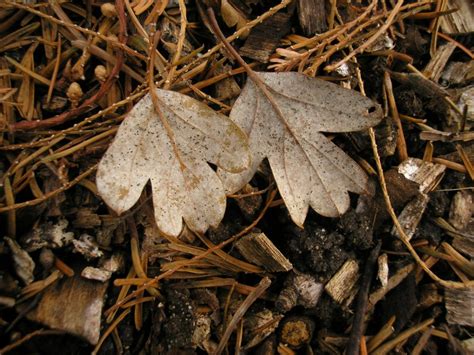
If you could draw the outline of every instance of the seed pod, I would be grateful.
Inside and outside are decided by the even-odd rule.
[[[115,5],[111,3],[105,3],[101,5],[101,11],[104,16],[110,18],[116,17],[117,15],[117,13]]]
[[[96,78],[100,83],[104,82],[107,78],[108,77],[108,73],[106,67],[102,65],[97,65],[94,70],[94,73]]]
[[[77,107],[80,99],[82,98],[83,94],[83,92],[81,86],[76,82],[72,82],[69,87],[67,91],[67,96],[71,102],[71,103],[73,107]]]
[[[39,258],[40,263],[43,267],[45,270],[49,270],[53,267],[55,260],[55,256],[51,250],[47,248],[43,248],[41,251]]]
[[[309,343],[313,335],[314,330],[315,326],[314,322],[308,317],[304,316],[294,316],[286,319],[283,323],[280,333],[280,339],[282,343],[286,344],[292,348],[297,349],[304,345]]]

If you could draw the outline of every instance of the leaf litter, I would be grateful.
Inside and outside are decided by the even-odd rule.
[[[229,198],[236,199],[218,228],[205,236],[185,231],[176,239],[157,233],[150,196],[152,185],[143,192],[139,207],[120,217],[103,208],[92,175],[126,111],[148,92],[154,93],[152,82],[158,87],[192,94],[201,101],[230,110],[237,94],[222,95],[229,81],[239,88],[243,66],[231,61],[209,32],[202,2],[184,0],[135,2],[120,1],[79,10],[75,2],[38,6],[8,1],[0,3],[4,44],[0,60],[2,105],[0,121],[3,158],[0,163],[3,190],[0,212],[4,212],[2,231],[30,255],[35,264],[33,283],[23,287],[13,259],[17,253],[5,238],[0,244],[2,257],[1,316],[1,352],[53,352],[66,338],[67,348],[89,353],[83,343],[59,334],[65,331],[84,337],[85,333],[67,330],[69,325],[85,325],[96,334],[104,331],[93,352],[130,349],[147,353],[188,351],[197,347],[211,354],[225,343],[238,352],[249,348],[248,333],[265,336],[255,351],[301,351],[288,345],[283,328],[301,323],[314,334],[311,342],[302,344],[309,351],[329,347],[342,354],[347,335],[339,330],[351,328],[358,340],[347,342],[346,354],[365,347],[372,353],[385,353],[396,347],[410,353],[419,353],[422,348],[454,350],[456,343],[473,344],[464,325],[471,308],[472,282],[468,257],[472,257],[471,219],[472,153],[470,109],[463,111],[457,96],[469,92],[469,80],[448,83],[449,91],[434,106],[415,81],[399,82],[399,76],[422,75],[426,82],[445,86],[446,65],[455,63],[468,68],[472,61],[472,45],[457,31],[443,27],[451,15],[467,16],[467,12],[436,8],[430,1],[381,5],[376,1],[347,5],[340,3],[322,10],[312,1],[299,1],[285,9],[292,1],[283,0],[262,14],[267,2],[229,0],[213,2],[215,10],[228,3],[249,21],[227,38],[244,56],[242,34],[249,32],[257,55],[247,60],[255,70],[264,71],[263,53],[273,63],[266,69],[286,72],[295,70],[311,76],[321,75],[366,93],[371,97],[388,98],[387,120],[369,133],[374,159],[363,162],[368,171],[375,162],[381,189],[374,198],[360,197],[356,207],[339,218],[328,220],[310,214],[302,229],[293,224],[274,199],[277,189],[257,178]],[[305,289],[291,274],[301,272],[328,290],[341,275],[352,275],[349,266],[358,263],[361,270],[369,248],[392,227],[391,216],[398,236],[417,263],[412,262],[394,239],[382,238],[387,257],[382,263],[389,271],[387,285],[366,287],[369,273],[336,285],[345,297],[342,303],[327,296],[335,293],[312,294],[317,305],[306,311],[293,297]],[[244,267],[236,267],[234,261],[247,258],[235,248],[237,240],[251,242],[247,235],[260,232],[295,265],[295,271],[271,275],[272,286],[259,300],[244,297],[255,293],[256,277],[263,277],[253,258]],[[405,158],[419,156],[420,173],[430,164],[447,166],[445,178],[439,177],[425,212],[417,210],[423,217],[410,241],[403,217],[412,204],[411,185],[396,172]],[[105,255],[94,263],[72,253],[72,246],[47,246],[35,244],[39,252],[32,253],[24,234],[32,226],[42,229],[60,217],[71,223],[66,232],[74,238],[89,232]],[[75,314],[78,307],[62,295],[86,296],[90,291],[98,305],[115,303],[105,314],[108,326],[98,319],[73,317],[53,331],[25,319],[21,306],[34,307],[39,296],[42,302],[52,299],[50,291],[65,286],[60,297],[43,310],[47,319]],[[85,274],[84,263],[93,268],[114,255],[131,256],[125,259],[125,270],[114,272],[113,283],[121,291],[84,279],[90,287],[73,288],[67,281]],[[328,24],[323,30],[302,35],[302,13]],[[178,25],[170,27],[170,40],[152,42],[154,27],[161,30],[166,22]],[[291,34],[277,39],[276,14],[284,15]],[[364,154],[369,149],[367,135],[351,134],[351,140]],[[264,322],[276,330],[256,324],[256,329],[247,321],[267,310],[271,313]],[[263,85],[265,94],[278,98],[270,85],[249,75],[249,85]],[[267,32],[278,48],[266,52],[261,37]],[[208,327],[196,343],[193,335],[201,319]],[[286,296],[287,310],[280,310],[272,300]],[[26,79],[31,84],[29,97],[21,94]],[[88,90],[66,96],[69,86]],[[356,289],[364,297],[349,305]],[[192,155],[202,165],[207,167],[207,157]],[[32,57],[28,49],[43,37]],[[230,68],[218,74],[215,62]],[[24,114],[20,107],[34,109],[34,116]],[[370,319],[371,327],[366,329],[358,320]],[[222,10],[218,13],[223,27],[227,19]],[[246,309],[245,315],[235,318],[236,309]],[[437,277],[431,270],[431,262],[437,261]],[[183,224],[183,217],[178,214],[171,220]],[[99,66],[105,70],[101,76],[93,77]],[[254,203],[254,191],[265,203]],[[107,15],[101,10],[107,5],[113,11]],[[440,304],[445,304],[446,314],[439,314]],[[244,12],[239,3],[252,4]],[[334,70],[342,62],[347,71]],[[371,299],[367,309],[360,301]],[[236,336],[222,337],[235,329]],[[232,33],[230,21],[224,32]],[[392,157],[396,148],[401,158]],[[244,217],[244,209],[254,212]],[[423,269],[413,273],[417,264]]]
[[[349,206],[349,191],[361,194],[367,192],[367,177],[362,168],[320,132],[347,132],[365,129],[378,123],[382,116],[381,108],[371,100],[354,91],[342,88],[334,84],[300,74],[290,73],[256,73],[258,77],[268,89],[265,93],[250,79],[230,112],[230,120],[190,97],[171,91],[157,89],[163,117],[170,125],[172,132],[167,131],[165,123],[153,106],[151,97],[147,96],[137,103],[122,124],[114,142],[104,156],[98,168],[97,179],[98,190],[106,203],[118,213],[128,210],[137,202],[146,183],[151,180],[156,221],[160,230],[168,235],[177,236],[181,232],[183,218],[191,231],[204,232],[211,226],[216,227],[223,218],[226,204],[224,191],[234,194],[250,181],[264,158],[268,158],[280,193],[294,222],[302,227],[310,206],[324,216],[335,217],[344,213]],[[219,175],[224,186],[206,161],[213,163],[222,169]],[[252,159],[248,170],[249,155],[245,136],[238,126],[248,135]]]
[[[362,130],[378,124],[382,117],[382,109],[371,100],[352,90],[348,90],[334,84],[293,72],[281,73],[255,73],[268,90],[264,90],[251,79],[247,83],[232,109],[230,118],[248,134],[252,160],[251,167],[239,174],[219,173],[229,194],[241,189],[253,176],[264,158],[268,159],[280,193],[293,220],[299,226],[303,225],[309,206],[322,215],[334,218],[344,213],[349,206],[348,190],[360,194],[367,192],[368,178],[362,168],[320,132],[346,132]]]
[[[216,227],[222,219],[225,211],[226,201],[223,185],[207,161],[231,173],[240,172],[249,165],[249,153],[246,137],[242,130],[224,115],[217,113],[204,104],[185,95],[172,91],[157,89],[156,94],[160,101],[161,115],[156,112],[150,94],[137,103],[120,126],[116,137],[99,164],[96,183],[101,196],[108,205],[118,213],[122,213],[132,207],[138,200],[147,182],[151,181],[156,222],[160,230],[167,235],[178,236],[183,228],[183,219],[191,230],[204,233],[210,225]],[[169,125],[169,131],[165,125]]]

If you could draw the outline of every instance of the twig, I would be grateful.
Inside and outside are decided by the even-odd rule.
[[[377,144],[375,138],[375,133],[373,128],[369,128],[369,134],[371,141],[372,148],[377,167],[379,179],[387,209],[397,230],[399,238],[408,250],[417,263],[427,274],[431,278],[436,282],[447,288],[456,288],[454,289],[464,288],[468,286],[474,285],[474,281],[470,281],[468,284],[460,282],[450,281],[442,279],[433,272],[430,269],[419,256],[410,243],[409,239],[400,223],[391,203],[386,184],[383,170],[378,152]]]
[[[246,298],[235,312],[226,329],[221,339],[217,348],[213,354],[217,355],[221,354],[229,339],[232,333],[235,329],[242,318],[253,303],[263,294],[266,289],[270,286],[271,282],[269,278],[266,277],[261,280],[256,288]]]
[[[23,121],[11,125],[10,129],[14,131],[19,130],[30,130],[40,128],[44,128],[53,127],[64,123],[89,109],[109,91],[114,81],[117,77],[124,62],[124,56],[123,51],[118,51],[115,64],[106,81],[104,81],[98,91],[93,96],[86,100],[78,107],[74,109],[66,111],[54,117],[42,120],[30,121]],[[123,0],[116,0],[116,6],[119,26],[118,41],[123,44],[127,41],[126,29],[127,31]]]
[[[368,48],[391,26],[394,21],[396,16],[399,12],[401,7],[403,4],[404,0],[399,0],[391,12],[384,25],[380,27],[376,33],[355,50],[338,62],[336,64],[325,67],[325,70],[330,72],[334,70],[340,66],[345,63],[356,55],[362,53]]]
[[[387,354],[391,350],[398,344],[403,341],[407,339],[417,332],[422,330],[429,326],[434,322],[434,318],[430,318],[416,325],[415,326],[400,333],[398,336],[384,344],[370,354],[376,355],[380,355]]]
[[[49,105],[52,95],[56,81],[56,80],[60,65],[61,53],[61,48],[62,44],[61,41],[61,37],[62,36],[58,35],[57,48],[56,63],[55,63],[52,75],[50,82],[50,85],[48,89],[47,98],[46,103]]]
[[[394,120],[397,126],[398,131],[397,136],[397,146],[398,154],[400,162],[402,162],[408,159],[408,155],[406,143],[403,130],[403,126],[402,126],[393,92],[392,84],[389,73],[385,71],[384,76],[384,82],[386,91],[393,120]]]
[[[96,355],[100,349],[102,345],[105,340],[112,332],[125,317],[130,313],[131,309],[132,308],[127,308],[125,311],[120,314],[117,318],[109,327],[101,337],[98,342],[96,346],[92,352],[92,355]]]
[[[80,181],[95,171],[97,165],[95,165],[90,168],[78,176],[74,179],[63,186],[44,195],[43,197],[32,200],[3,207],[0,207],[0,213],[29,206],[33,206],[43,202],[50,198],[51,198],[58,194],[67,190],[72,187]]]
[[[116,304],[110,308],[104,313],[106,316],[120,307],[125,303],[129,301],[149,286],[154,286],[161,280],[172,275],[186,265],[191,265],[194,263],[199,261],[217,250],[221,249],[227,245],[232,243],[241,237],[245,235],[257,225],[263,217],[270,206],[276,194],[277,190],[272,190],[269,194],[266,204],[258,216],[251,224],[235,235],[217,245],[194,257],[190,260],[188,264],[181,264],[163,273],[151,280],[145,283],[139,288],[121,300],[116,302]]]
[[[376,262],[381,248],[381,242],[380,240],[372,250],[365,264],[355,306],[356,312],[353,319],[351,331],[345,353],[348,355],[358,355],[360,348],[360,341],[364,331],[364,320],[368,302],[368,296]]]
[[[0,355],[6,354],[6,353],[11,351],[24,343],[37,336],[57,335],[61,335],[66,333],[64,331],[56,330],[48,330],[40,329],[30,333],[19,339],[13,343],[6,346],[0,349]]]

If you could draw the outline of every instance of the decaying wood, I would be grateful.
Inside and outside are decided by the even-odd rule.
[[[21,247],[15,240],[7,237],[4,238],[4,239],[9,247],[11,252],[12,257],[15,270],[19,278],[23,281],[25,285],[32,283],[34,279],[34,275],[35,263],[29,254],[24,250]]]
[[[257,313],[250,315],[245,319],[244,324],[244,336],[245,344],[242,349],[248,350],[258,345],[278,328],[283,315],[273,312],[267,309],[265,309]]]
[[[445,69],[441,74],[441,78],[446,84],[451,85],[467,85],[474,80],[474,61],[470,61],[466,62],[451,62]],[[449,44],[445,45],[448,46]]]
[[[447,10],[452,9],[456,9],[458,10],[445,16],[441,17],[440,22],[441,29],[446,33],[453,34],[464,33],[468,33],[474,31],[474,11],[471,0],[448,0],[446,8]]]
[[[447,312],[447,321],[451,324],[457,324],[461,325],[474,326],[474,310],[473,306],[474,302],[474,287],[467,287],[464,289],[445,289],[445,300]]]
[[[356,294],[357,290],[356,286],[360,276],[359,266],[357,262],[352,259],[348,259],[337,272],[329,281],[325,286],[325,291],[338,303],[347,305],[351,303],[354,298]]]
[[[421,193],[407,204],[402,211],[398,217],[401,224],[404,228],[404,230],[409,239],[415,234],[418,225],[424,213],[429,201],[429,196],[423,193]],[[398,233],[395,227],[392,228],[391,234],[397,237]]]
[[[456,47],[454,43],[448,43],[439,47],[434,55],[423,71],[423,74],[427,76],[427,77],[435,82],[438,82],[450,58]]]
[[[378,267],[377,278],[380,282],[382,288],[387,286],[388,284],[389,270],[388,260],[388,256],[385,252],[378,257],[377,261]]]
[[[98,268],[93,267],[91,266],[87,266],[87,267],[83,269],[80,276],[86,279],[104,282],[110,279],[112,272]]]
[[[465,126],[463,128],[461,123],[461,128],[470,129],[474,124],[474,87],[468,87],[463,89],[458,101],[457,104],[459,108],[463,113],[464,117],[463,116]],[[470,134],[470,140],[474,140],[474,135]],[[464,132],[467,133],[473,133],[472,132]]]
[[[298,0],[297,5],[297,9],[299,22],[302,28],[304,33],[309,36],[314,34],[323,32],[327,30],[327,24],[326,20],[327,16],[326,9],[326,2],[322,0]]]
[[[453,241],[453,246],[460,251],[465,254],[472,258],[474,257],[474,234],[472,233],[459,233],[454,236]],[[470,223],[471,229],[472,231],[474,228],[474,223]]]
[[[283,13],[278,13],[254,28],[250,33],[243,47],[241,47],[239,51],[241,55],[258,61],[264,63],[268,62],[271,54],[274,52],[281,38],[287,34],[291,27],[290,21],[291,15]]]
[[[0,353],[16,349],[18,353],[39,345],[38,352],[51,352],[52,346],[32,338],[42,335],[61,338],[66,332],[96,344],[100,330],[102,335],[93,353],[134,351],[148,353],[203,351],[209,353],[295,354],[301,352],[342,353],[347,344],[351,318],[357,336],[349,342],[355,352],[368,353],[402,352],[419,354],[424,347],[443,349],[460,341],[473,353],[474,344],[463,324],[470,326],[468,302],[472,302],[472,290],[463,284],[474,283],[474,230],[472,187],[474,152],[474,101],[472,49],[469,36],[454,34],[473,30],[470,0],[364,2],[347,3],[330,0],[202,0],[154,0],[103,2],[86,1],[83,8],[72,2],[0,1],[0,148],[3,155],[0,161],[0,220],[8,223],[0,228],[15,238],[0,240],[0,303],[5,310],[0,315],[0,330],[8,336],[0,338]],[[155,87],[190,96],[217,111],[229,116],[241,91],[246,100],[257,105],[241,108],[238,120],[244,126],[269,126],[255,134],[255,151],[269,143],[248,180],[233,191],[219,191],[219,200],[191,207],[189,189],[196,187],[196,175],[190,176],[188,185],[169,188],[152,206],[151,185],[137,191],[137,202],[125,216],[133,219],[134,229],[102,203],[100,181],[91,174],[128,112]],[[166,198],[183,194],[180,207],[194,209],[197,222],[216,226],[204,214],[226,201],[230,202],[216,233],[203,234],[176,227],[169,233],[159,233],[153,215]],[[358,279],[360,260],[376,237],[391,230],[392,222],[397,226],[391,232],[402,239],[417,263],[413,263],[397,241],[383,243],[387,251],[379,260],[379,279],[369,300],[368,310],[352,301],[357,287],[367,300],[367,276]],[[228,42],[242,51],[262,73],[253,72],[237,58],[235,63],[205,29],[209,22],[202,9],[209,6],[218,11],[217,18],[227,24]],[[384,105],[384,116],[399,111],[400,120],[386,119],[369,131],[372,153],[364,124],[361,132],[346,134],[347,128],[364,120],[365,114],[377,111],[373,126],[383,117],[378,104]],[[410,240],[423,216],[423,224],[436,223],[432,238]],[[162,178],[175,182],[162,148],[147,158],[148,162],[164,159]],[[117,288],[109,288],[107,325],[99,329],[107,282],[112,277]],[[316,93],[296,76],[329,82],[330,90]],[[215,175],[222,151],[219,147],[214,157],[204,156],[201,162]],[[200,143],[198,135],[181,138],[182,126],[174,131],[187,154],[192,141]],[[402,131],[406,148],[401,166],[393,156]],[[307,117],[316,117],[312,125],[326,120],[339,129],[308,129]],[[360,187],[342,189],[335,183],[349,180],[360,181]],[[169,131],[159,137],[152,133],[146,143],[168,142]],[[385,319],[381,320],[371,312],[382,298]],[[324,211],[331,220],[307,212],[309,207]],[[154,105],[157,119],[163,121],[164,105]],[[439,327],[445,322],[444,293],[451,327]],[[80,260],[81,278],[68,264]],[[178,159],[179,171],[195,160]],[[132,160],[139,159],[151,149],[138,149]],[[374,337],[359,331],[370,322]],[[386,306],[395,298],[403,301],[393,310]],[[393,74],[389,86],[383,84],[384,72]],[[230,136],[225,129],[215,135],[215,141]],[[361,112],[353,100],[370,102]],[[260,120],[273,111],[280,120]],[[440,212],[446,218],[450,201],[449,222],[440,223]],[[288,215],[305,230],[296,232]],[[174,221],[181,225],[189,222],[184,214]],[[442,287],[461,287],[458,293],[445,291]],[[40,325],[23,320],[27,312]],[[112,196],[121,200],[128,186]],[[266,234],[250,233],[258,225]],[[256,275],[268,276],[255,286]],[[197,197],[200,203],[216,191]],[[134,148],[127,138],[123,150]],[[342,151],[350,153],[352,160],[343,159]],[[340,150],[340,155],[329,152],[329,146]],[[112,181],[120,180],[111,166]],[[365,218],[345,218],[355,212]],[[36,330],[47,325],[60,330]],[[349,95],[337,101],[340,90]],[[333,275],[322,298],[324,284]],[[376,186],[377,174],[384,196]],[[242,152],[232,148],[229,152],[241,156]],[[127,277],[112,275],[119,270]],[[176,331],[166,330],[174,322]]]
[[[236,247],[245,259],[251,263],[261,266],[266,270],[270,272],[285,272],[290,271],[293,267],[291,263],[278,249],[264,233],[250,233],[235,243]]]
[[[102,222],[100,216],[96,214],[93,210],[87,208],[83,208],[78,211],[76,215],[76,219],[73,222],[73,226],[77,228],[89,229],[93,229],[97,227],[101,226]]]
[[[474,210],[474,191],[465,190],[463,191],[458,191],[454,196],[452,200],[449,215],[449,221],[451,225],[459,231],[464,231],[469,232],[467,228],[473,216]]]
[[[280,312],[287,312],[297,305],[303,306],[305,308],[312,308],[316,306],[323,291],[323,284],[318,282],[312,275],[300,273],[295,271],[295,272],[290,273],[285,281],[285,286],[280,293],[275,303],[275,305]]]
[[[418,159],[414,158],[410,158],[400,164],[398,168],[398,172],[403,175],[404,175],[406,179],[410,180],[419,184],[419,191],[422,193],[427,193],[433,190],[438,184],[441,177],[446,168],[444,165],[431,163]]]
[[[102,310],[104,302],[104,297],[108,284],[84,279],[79,276],[75,276],[71,278],[64,278],[46,289],[37,307],[26,316],[30,319],[43,324],[54,329],[63,330],[80,337],[92,344],[97,344],[100,335],[101,325]]]

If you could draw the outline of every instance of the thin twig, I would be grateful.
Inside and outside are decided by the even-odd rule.
[[[380,240],[372,250],[365,264],[362,276],[355,306],[356,312],[353,319],[351,332],[349,338],[348,343],[346,347],[345,354],[350,355],[359,355],[360,343],[364,330],[364,321],[367,308],[369,291],[374,271],[374,269],[382,244]]]
[[[123,51],[119,50],[116,57],[116,62],[107,79],[101,85],[98,91],[93,96],[86,100],[78,107],[64,112],[54,117],[42,120],[30,121],[22,121],[11,125],[10,129],[14,131],[19,130],[30,130],[40,128],[44,128],[53,127],[64,123],[76,117],[89,109],[109,91],[114,81],[116,80],[124,61],[124,56]],[[126,43],[127,37],[126,31],[127,31],[123,0],[116,0],[116,6],[119,25],[118,41],[123,44]]]
[[[242,318],[250,307],[265,291],[269,287],[271,283],[270,278],[266,277],[261,280],[256,288],[246,298],[235,312],[226,329],[220,341],[218,346],[213,354],[217,355],[221,354],[229,339],[232,333],[235,329]]]

